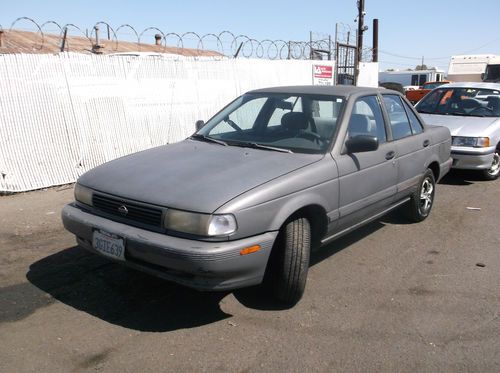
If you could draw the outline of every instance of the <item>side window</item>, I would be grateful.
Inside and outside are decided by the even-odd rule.
[[[255,123],[257,117],[263,105],[266,98],[257,98],[247,102],[235,112],[234,112],[229,115],[229,119],[234,122],[237,126],[243,130],[251,129]],[[226,132],[237,131],[229,125]]]
[[[331,118],[338,119],[339,112],[343,102],[340,98],[335,101],[329,100],[313,100],[311,103],[312,109],[312,113],[313,117],[317,118],[328,119],[333,119]]]
[[[386,109],[389,116],[392,131],[393,139],[395,140],[403,138],[412,135],[410,124],[401,100],[398,95],[383,95],[384,104]]]
[[[348,130],[348,138],[360,135],[376,136],[380,144],[387,141],[384,121],[378,98],[375,96],[367,96],[358,99],[354,105],[353,111],[350,118]]]
[[[413,135],[414,134],[418,134],[423,132],[423,128],[422,125],[417,117],[406,102],[403,101],[403,104],[406,110],[409,120]]]
[[[213,128],[208,135],[223,134],[234,132],[240,129],[243,130],[247,130],[252,129],[255,123],[257,117],[263,105],[266,98],[257,98],[247,102],[240,107],[236,112],[231,113],[225,121],[221,122],[221,124]]]
[[[329,139],[334,134],[336,127],[338,116],[343,103],[342,99],[338,98],[334,100],[329,98],[324,100],[320,99],[315,99],[311,100],[311,110],[313,122],[316,133],[324,139]]]

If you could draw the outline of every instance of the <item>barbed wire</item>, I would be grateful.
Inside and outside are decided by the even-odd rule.
[[[40,24],[30,17],[18,17],[11,25],[9,31],[21,22],[27,22],[33,25],[40,36],[39,40],[34,41],[35,49],[42,51],[47,41],[44,30],[49,26],[56,27],[58,34],[58,41],[60,45],[67,31],[75,31],[81,37],[88,40],[91,51],[96,44],[98,40],[110,40],[112,45],[112,51],[117,52],[121,42],[136,43],[139,53],[144,45],[146,36],[152,36],[159,40],[158,47],[162,52],[166,52],[168,48],[174,47],[182,49],[193,49],[198,51],[213,52],[230,57],[270,59],[302,59],[319,58],[312,52],[320,50],[327,53],[331,59],[332,39],[330,35],[317,37],[313,40],[305,41],[292,41],[264,39],[258,40],[242,34],[236,35],[229,31],[223,31],[218,34],[210,33],[202,35],[192,31],[181,34],[173,32],[165,32],[157,27],[148,27],[140,31],[129,24],[123,24],[115,28],[105,21],[98,21],[91,29],[90,34],[73,23],[68,23],[61,26],[57,21],[49,20]],[[119,40],[120,32],[128,30],[128,36],[132,36],[132,41]],[[107,31],[108,37],[102,39],[101,26]],[[65,51],[70,51],[71,47],[69,43],[65,43]]]

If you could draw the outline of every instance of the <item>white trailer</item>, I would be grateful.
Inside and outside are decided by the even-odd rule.
[[[497,56],[488,54],[483,54],[481,55],[459,55],[451,57],[447,77],[447,79],[456,82],[482,82],[482,74],[485,74],[486,66]]]
[[[444,71],[436,70],[417,70],[413,71],[388,71],[379,73],[379,83],[398,83],[404,86],[422,86],[424,83],[429,82],[442,81],[444,76]]]
[[[489,60],[485,70],[484,75],[482,75],[482,80],[486,82],[500,82],[500,56],[495,56],[497,57],[493,57]]]

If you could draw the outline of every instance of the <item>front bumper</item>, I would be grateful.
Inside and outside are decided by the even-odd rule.
[[[475,151],[474,149],[468,150],[464,150],[463,148],[457,149],[452,148],[451,152],[451,156],[453,159],[453,163],[452,168],[459,169],[466,169],[477,170],[488,169],[491,167],[493,160],[493,156],[495,148],[489,150],[488,148],[487,152],[481,151]]]
[[[262,282],[270,253],[278,232],[269,232],[247,238],[234,241],[216,242],[207,242],[174,237],[138,228],[97,216],[82,210],[74,204],[69,204],[62,209],[62,219],[64,227],[69,231],[76,235],[78,244],[92,252],[99,253],[92,246],[92,239],[94,230],[101,230],[124,238],[125,246],[125,261],[116,260],[131,267],[177,283],[201,290],[226,290],[255,285]],[[241,249],[260,244],[261,250],[247,255],[240,255]]]

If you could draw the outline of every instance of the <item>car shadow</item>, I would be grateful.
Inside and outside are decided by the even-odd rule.
[[[385,226],[382,221],[378,220],[361,227],[354,231],[324,246],[313,250],[310,259],[310,268],[333,256],[337,253],[347,248]],[[234,292],[234,296],[240,303],[249,308],[265,311],[284,310],[291,308],[293,306],[280,303],[273,299],[270,282],[266,289],[261,286],[238,290]]]
[[[75,246],[51,255],[31,264],[26,276],[29,282],[55,299],[74,308],[116,325],[140,331],[163,332],[196,327],[223,320],[232,316],[222,311],[219,304],[222,299],[227,296],[229,292],[199,292],[128,268],[91,253],[82,248]]]
[[[476,171],[470,170],[463,170],[453,169],[441,179],[440,184],[449,185],[455,185],[466,186],[474,184],[476,182],[481,182],[485,181],[480,173]]]
[[[29,282],[41,291],[31,288],[29,292],[23,290],[23,307],[26,316],[37,308],[53,303],[54,299],[110,323],[134,330],[154,332],[166,332],[181,329],[198,327],[232,317],[221,309],[220,302],[232,292],[201,292],[157,278],[110,261],[75,245],[30,264],[26,277]],[[232,291],[235,298],[246,307],[258,310],[278,311],[288,309],[292,306],[277,302],[271,294],[270,286],[265,285]],[[384,226],[381,221],[375,221],[323,247],[312,252],[310,266],[312,267],[336,254]],[[25,296],[33,293],[32,302]],[[17,310],[11,310],[11,314],[18,314]]]

